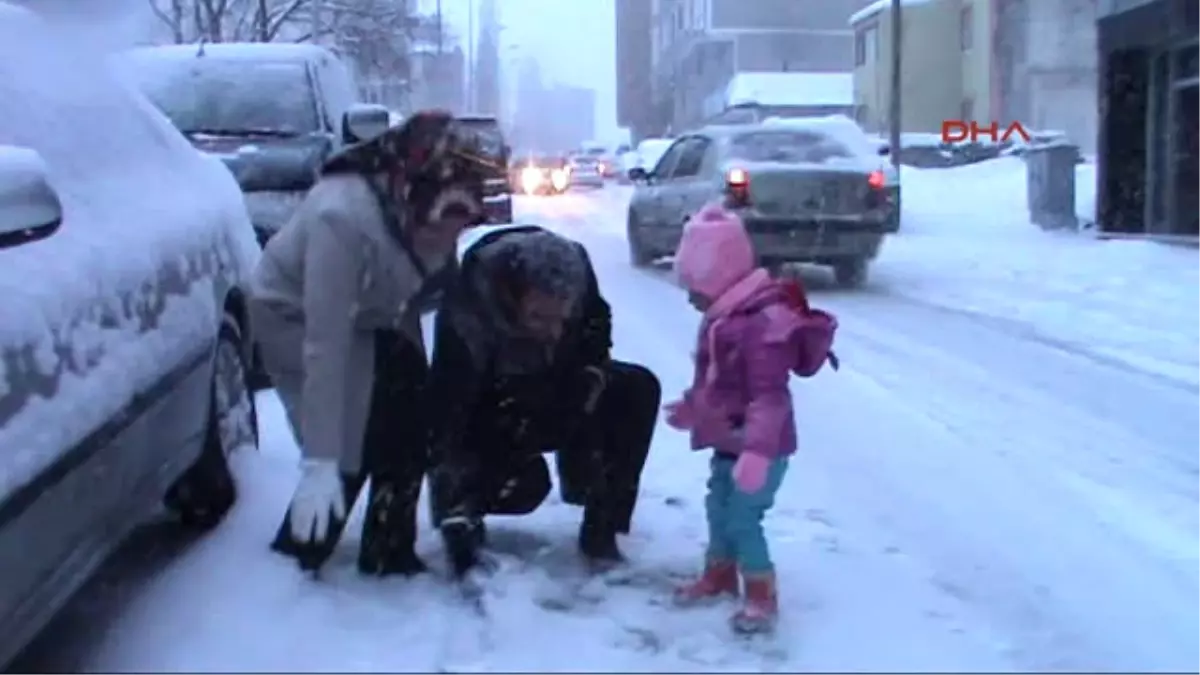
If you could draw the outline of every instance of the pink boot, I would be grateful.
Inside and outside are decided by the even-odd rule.
[[[776,588],[776,581],[774,573],[750,575],[744,576],[745,594],[745,601],[742,608],[731,618],[732,627],[736,632],[746,634],[769,632],[774,628],[778,615],[778,604]]]
[[[737,568],[735,563],[730,561],[708,561],[704,572],[698,579],[691,583],[676,589],[674,596],[675,604],[681,606],[691,606],[726,595],[733,597],[737,597],[739,593],[739,584]]]

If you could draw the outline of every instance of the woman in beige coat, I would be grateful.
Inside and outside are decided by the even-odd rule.
[[[251,311],[264,365],[275,386],[302,454],[302,476],[272,548],[297,560],[302,569],[317,571],[336,548],[350,507],[369,478],[370,496],[358,563],[361,572],[373,574],[413,574],[426,569],[414,551],[416,532],[415,508],[428,459],[427,434],[420,404],[428,370],[419,317],[436,302],[441,280],[454,272],[456,239],[464,228],[483,220],[482,183],[486,161],[475,138],[445,113],[418,113],[401,126],[333,157],[289,223],[268,242],[252,283]]]

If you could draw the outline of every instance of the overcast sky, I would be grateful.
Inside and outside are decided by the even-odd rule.
[[[497,0],[502,26],[501,47],[505,81],[510,85],[517,61],[529,54],[539,61],[545,79],[591,88],[596,91],[596,133],[598,138],[607,139],[616,132],[615,107],[615,12],[613,0]],[[442,0],[443,17],[465,38],[471,4],[478,12],[479,0]],[[422,10],[432,12],[437,0],[420,0]]]

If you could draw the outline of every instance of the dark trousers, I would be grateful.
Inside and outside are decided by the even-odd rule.
[[[428,466],[428,442],[423,402],[428,366],[424,353],[408,338],[397,332],[377,331],[375,341],[375,375],[369,416],[362,449],[362,473],[341,476],[347,509],[352,507],[364,485],[369,481],[368,502],[358,561],[360,571],[371,574],[414,573],[424,568],[414,551],[417,531],[416,510],[423,478]],[[275,551],[294,557],[304,570],[318,570],[329,558],[337,547],[346,523],[334,521],[324,542],[297,543],[290,533],[289,514],[285,515],[272,546]]]
[[[608,367],[607,385],[590,417],[579,411],[575,419],[543,420],[542,424],[549,428],[541,433],[534,431],[531,436],[544,439],[534,451],[556,451],[556,462],[563,501],[585,507],[583,528],[602,535],[630,530],[642,473],[649,451],[661,398],[661,386],[654,373],[639,365],[614,360]],[[533,512],[544,501],[552,486],[546,460],[540,455],[523,454],[518,451],[513,456],[522,458],[481,478],[481,511],[486,514],[517,515]],[[482,440],[481,434],[470,435]]]

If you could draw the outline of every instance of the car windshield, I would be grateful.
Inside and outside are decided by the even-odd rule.
[[[845,146],[828,136],[810,131],[757,131],[736,136],[730,143],[730,154],[732,158],[750,161],[789,163],[823,163],[833,158],[849,158],[854,156]]]
[[[199,57],[192,59],[146,59],[135,64],[134,73],[148,98],[185,134],[242,135],[259,134],[293,136],[321,131],[316,100],[305,64],[293,62],[271,62],[244,60],[222,60]]]
[[[606,152],[604,148],[590,148],[585,151],[586,155],[593,157],[600,157],[604,156]]]

